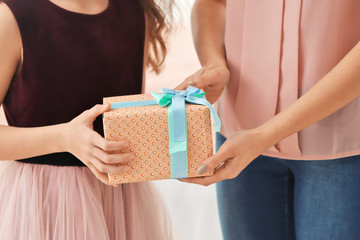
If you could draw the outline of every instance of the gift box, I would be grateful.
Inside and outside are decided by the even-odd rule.
[[[144,94],[103,98],[104,104],[111,103],[111,110],[103,114],[104,133],[107,140],[129,142],[129,148],[124,151],[134,153],[135,159],[128,163],[132,167],[129,171],[118,174],[109,173],[110,182],[119,184],[123,183],[138,182],[165,179],[176,179],[200,176],[196,171],[196,167],[204,160],[214,154],[214,146],[215,132],[220,130],[220,121],[211,104],[206,101],[205,94],[196,88],[191,87],[184,91],[176,91],[164,88],[161,93]],[[209,176],[214,174],[210,171],[201,176]]]

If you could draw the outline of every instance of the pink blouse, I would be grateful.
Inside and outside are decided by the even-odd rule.
[[[360,0],[352,0],[228,0],[225,40],[227,59],[231,74],[231,79],[224,93],[219,101],[219,113],[223,124],[222,133],[227,137],[238,130],[254,128],[262,124],[284,109],[288,107],[304,94],[339,62],[357,43],[360,39]],[[266,151],[264,155],[289,159],[319,160],[337,158],[360,154],[360,97],[328,117],[299,132],[288,137]]]

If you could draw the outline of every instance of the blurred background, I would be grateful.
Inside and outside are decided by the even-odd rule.
[[[176,180],[160,180],[162,181],[154,181],[169,211],[176,232],[179,240],[222,240],[216,200],[215,186],[211,186],[205,187],[192,184],[183,183]],[[174,88],[186,78],[199,69],[200,65],[193,45],[190,24],[190,12],[194,0],[178,0],[177,3],[181,13],[181,17],[175,15],[175,28],[169,40],[169,51],[163,72],[159,75],[149,72],[146,79],[146,92],[159,91],[163,88]],[[0,124],[6,124],[2,108],[0,108]]]

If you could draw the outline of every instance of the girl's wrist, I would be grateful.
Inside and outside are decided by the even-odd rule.
[[[69,139],[68,132],[68,123],[63,123],[65,124],[60,124],[55,126],[56,128],[55,130],[56,140],[54,144],[57,152],[67,152],[69,151],[68,144]]]

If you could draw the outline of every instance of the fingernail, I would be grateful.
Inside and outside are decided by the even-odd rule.
[[[197,82],[193,81],[190,81],[186,84],[194,86],[197,85]]]
[[[129,147],[129,144],[126,143],[122,146],[125,148]]]
[[[203,164],[198,168],[197,173],[201,175],[205,173],[207,170],[207,166],[204,164]]]
[[[130,155],[129,158],[130,160],[134,160],[134,156],[132,155]]]

